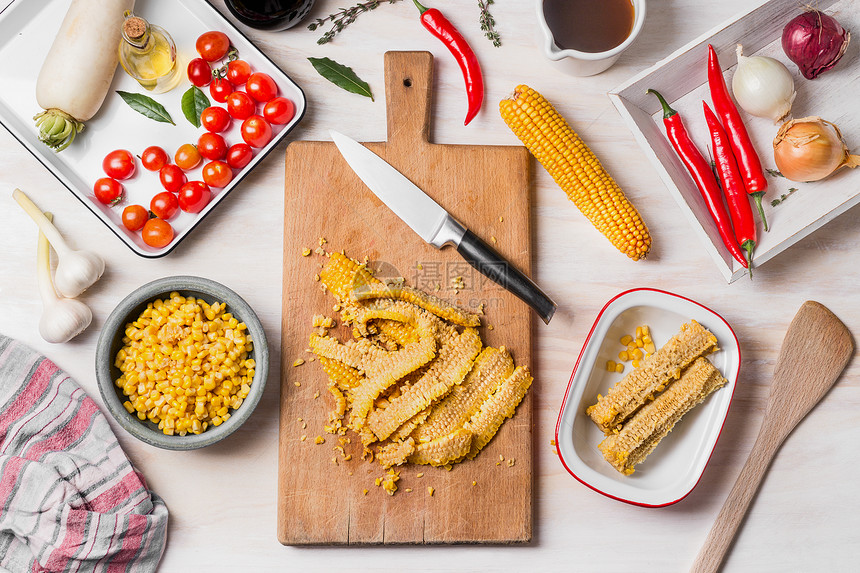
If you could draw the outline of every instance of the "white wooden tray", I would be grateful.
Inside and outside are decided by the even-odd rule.
[[[609,95],[638,142],[687,217],[726,280],[731,282],[744,275],[745,271],[731,256],[720,240],[718,232],[693,181],[666,138],[660,105],[654,96],[646,93],[647,88],[658,89],[681,115],[690,134],[702,153],[708,158],[710,140],[702,111],[702,100],[710,101],[707,79],[707,45],[714,44],[729,85],[736,63],[735,46],[743,43],[745,55],[767,55],[785,63],[794,76],[797,95],[793,108],[793,117],[818,115],[839,125],[851,150],[860,149],[860,106],[857,99],[860,89],[860,43],[855,39],[837,66],[814,80],[806,80],[784,54],[780,40],[783,27],[803,10],[802,3],[795,0],[771,0],[698,38],[614,90]],[[824,181],[813,183],[795,183],[784,178],[767,175],[769,185],[764,203],[770,231],[765,233],[759,221],[755,265],[762,264],[860,202],[860,173],[845,170]],[[778,127],[768,120],[742,113],[764,168],[774,169],[772,143]],[[854,35],[860,37],[860,0],[820,0],[814,5],[833,16]],[[798,190],[774,208],[770,202],[789,192],[790,187]]]
[[[150,258],[161,257],[173,250],[185,236],[195,228],[286,135],[301,120],[306,108],[306,99],[301,89],[238,30],[204,0],[178,0],[174,1],[136,0],[135,13],[166,29],[175,40],[183,80],[177,87],[163,94],[150,94],[119,67],[102,108],[66,150],[56,154],[39,141],[32,117],[40,111],[35,96],[36,79],[53,37],[51,30],[58,30],[72,0],[14,0],[0,14],[0,86],[0,122],[91,211],[137,254]],[[273,125],[274,137],[266,147],[256,150],[250,164],[240,171],[234,170],[234,179],[224,189],[212,189],[212,200],[200,214],[181,212],[169,221],[176,233],[174,240],[164,248],[156,249],[143,244],[140,234],[127,231],[120,220],[125,205],[139,204],[147,208],[153,195],[163,190],[156,173],[144,170],[138,161],[135,177],[122,182],[128,198],[114,208],[97,202],[91,190],[96,179],[104,176],[101,164],[105,155],[115,149],[127,149],[137,156],[149,145],[160,145],[172,156],[183,143],[196,143],[204,128],[195,128],[181,113],[181,95],[191,86],[185,74],[188,62],[197,56],[195,42],[198,36],[208,30],[224,31],[253,70],[268,73],[278,84],[280,94],[296,104],[296,114],[292,121],[282,126]],[[132,110],[116,95],[116,90],[146,94],[165,106],[176,124],[158,123]],[[234,120],[230,129],[222,134],[229,145],[242,142],[239,121]],[[189,180],[202,180],[201,167],[186,173]],[[201,88],[213,104],[227,107],[212,100],[207,87]]]

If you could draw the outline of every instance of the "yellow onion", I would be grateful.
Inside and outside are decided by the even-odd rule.
[[[775,163],[779,171],[787,178],[793,181],[804,182],[818,181],[830,175],[841,167],[857,167],[860,163],[860,156],[851,154],[843,140],[841,133],[836,125],[817,116],[811,116],[785,122],[780,128],[773,143]]]

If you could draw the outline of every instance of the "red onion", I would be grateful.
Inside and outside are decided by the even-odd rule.
[[[782,47],[789,59],[798,66],[803,76],[808,79],[813,79],[823,72],[832,68],[844,54],[850,41],[850,33],[843,28],[834,18],[815,9],[811,9],[796,17],[785,26],[782,36]]]

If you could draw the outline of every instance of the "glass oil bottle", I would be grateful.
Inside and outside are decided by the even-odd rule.
[[[143,87],[153,93],[163,93],[173,88],[180,82],[182,75],[177,63],[175,43],[166,30],[151,23],[127,10],[121,31],[122,37],[119,46],[119,61],[123,69]]]

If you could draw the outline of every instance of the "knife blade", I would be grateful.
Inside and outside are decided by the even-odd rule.
[[[453,245],[462,257],[480,272],[518,297],[534,309],[547,325],[558,307],[535,283],[505,259],[494,249],[458,221],[423,191],[383,159],[356,141],[336,131],[330,130],[332,139],[347,163],[371,191],[426,242],[439,249],[447,245]]]

